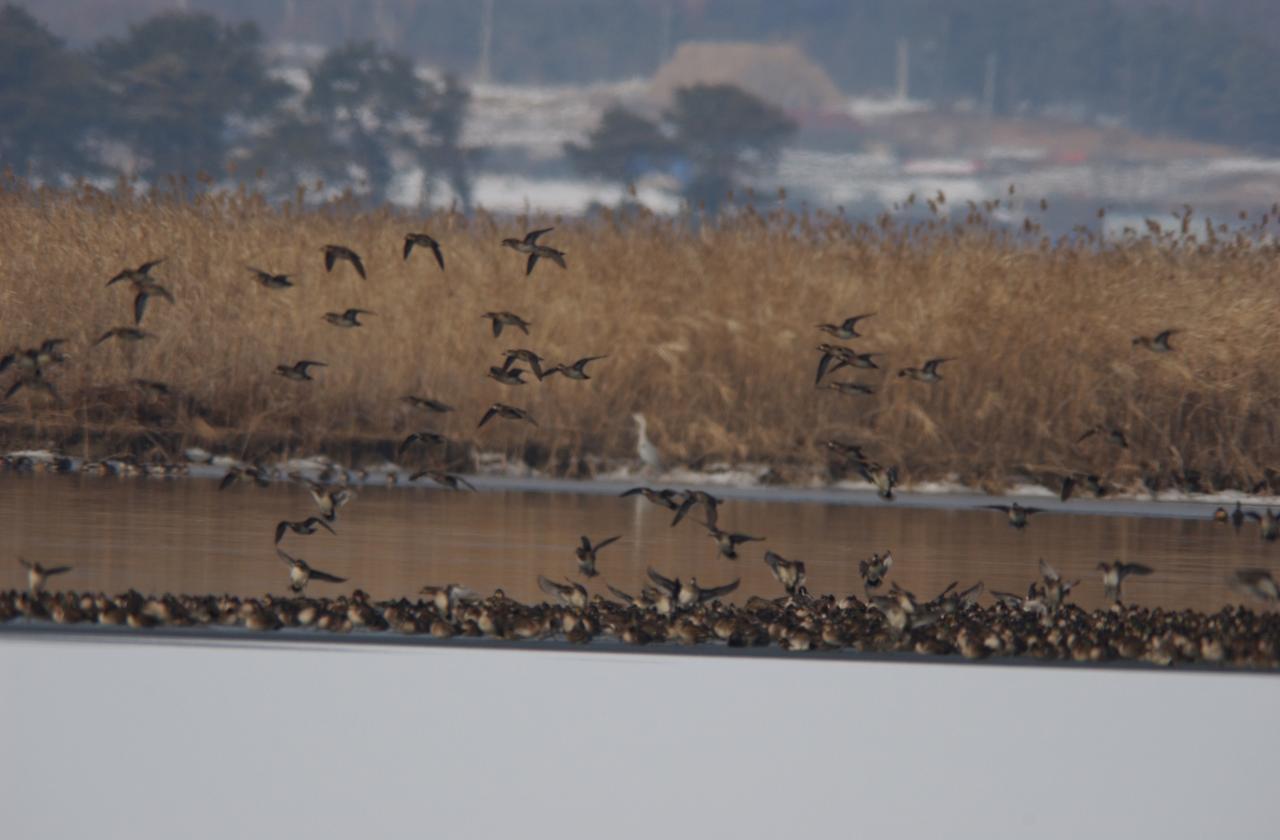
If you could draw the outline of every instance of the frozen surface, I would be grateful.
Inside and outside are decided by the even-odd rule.
[[[6,837],[370,837],[385,836],[482,837],[803,837],[807,836],[1138,837],[1276,837],[1270,794],[1280,761],[1273,711],[1280,705],[1280,678],[1256,675],[565,652],[272,644],[97,641],[0,637],[0,737]]]

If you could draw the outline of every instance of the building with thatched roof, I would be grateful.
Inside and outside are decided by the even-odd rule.
[[[847,100],[824,70],[812,61],[797,46],[786,44],[773,45],[742,42],[688,42],[680,45],[676,52],[656,73],[652,82],[652,95],[665,105],[677,88],[698,84],[733,84],[790,112],[821,112],[841,109]]]

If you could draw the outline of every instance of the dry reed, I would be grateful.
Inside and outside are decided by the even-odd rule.
[[[1203,476],[1205,484],[1249,486],[1280,458],[1273,419],[1280,390],[1276,250],[1260,236],[1274,217],[1241,223],[1229,233],[1186,216],[1181,231],[1103,242],[1083,227],[1073,238],[1048,241],[1032,218],[1013,232],[990,222],[993,212],[1012,213],[1013,199],[956,209],[935,197],[922,221],[887,214],[874,225],[854,224],[837,215],[743,212],[703,227],[645,214],[589,220],[509,219],[441,213],[422,218],[338,203],[307,210],[299,201],[276,207],[249,193],[174,198],[33,190],[11,184],[0,195],[0,317],[7,345],[30,346],[51,335],[69,337],[71,358],[50,372],[65,405],[19,390],[0,419],[4,443],[51,445],[95,455],[122,440],[151,441],[167,449],[196,444],[243,453],[266,440],[292,449],[393,441],[411,429],[433,427],[465,446],[517,453],[556,472],[587,469],[585,456],[634,457],[633,411],[644,412],[664,457],[673,463],[765,461],[793,479],[825,463],[824,439],[856,440],[911,480],[951,476],[986,487],[1014,475],[1088,470],[1122,484],[1144,475]],[[819,323],[872,311],[853,346],[886,354],[874,375],[832,374],[876,386],[874,397],[850,397],[814,388]],[[105,329],[131,322],[131,293],[104,281],[125,266],[165,256],[153,275],[176,294],[176,306],[155,299],[142,326],[159,337],[130,351],[115,341],[89,346]],[[588,383],[561,378],[506,388],[483,375],[508,347],[529,347],[554,362],[603,353]],[[567,272],[544,260],[527,279],[522,256],[498,245],[501,238],[551,224],[557,229],[542,241],[567,252]],[[443,242],[448,271],[439,271],[426,250],[402,261],[401,238],[409,230],[430,231]],[[320,247],[333,241],[363,254],[370,278],[364,283],[344,264],[325,274]],[[932,356],[952,356],[936,386],[897,378],[893,371]],[[540,426],[500,421],[475,429],[484,408],[498,400],[530,409]],[[306,358],[329,362],[312,383],[288,382],[272,373],[274,366]],[[496,340],[481,312],[506,309],[533,322],[531,337],[510,329]],[[128,387],[134,377],[165,381],[189,397],[167,406]],[[404,394],[427,394],[459,408],[440,419],[415,414],[398,400]],[[366,327],[346,331],[325,324],[320,315],[349,307],[374,310]],[[259,288],[245,267],[295,273],[299,287],[279,292]],[[1131,338],[1174,327],[1176,353],[1156,354],[1131,345]],[[1127,429],[1130,449],[1076,437],[1099,422]]]

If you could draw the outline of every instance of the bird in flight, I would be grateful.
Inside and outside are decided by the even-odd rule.
[[[428,234],[422,233],[407,233],[404,238],[403,257],[407,261],[414,246],[424,247],[431,250],[441,270],[445,269],[445,262],[439,242]]]
[[[502,241],[502,245],[528,255],[526,276],[529,276],[540,258],[544,257],[553,261],[563,269],[567,269],[564,252],[537,243],[538,238],[547,233],[551,232],[554,228],[545,228],[528,232],[523,239],[507,238]]]
[[[493,403],[483,416],[477,427],[482,427],[491,419],[496,416],[505,419],[517,420],[529,422],[536,427],[537,423],[534,419],[526,410],[501,403]]]
[[[1042,509],[1033,507],[1024,507],[1015,502],[1010,505],[984,505],[983,508],[997,510],[1005,513],[1010,526],[1019,530],[1026,527],[1028,523],[1028,517],[1035,513],[1042,512]]]
[[[309,372],[310,367],[327,367],[327,363],[309,360],[302,360],[291,366],[282,364],[277,366],[274,372],[278,375],[294,381],[314,381]]]
[[[806,575],[805,564],[801,561],[790,561],[772,551],[766,550],[764,557],[764,561],[769,567],[776,580],[783,585],[788,595],[795,595],[804,583]]]
[[[145,339],[154,337],[153,334],[145,332],[135,327],[122,326],[110,329],[92,343],[96,346],[111,338],[116,338],[128,342],[139,342]]]
[[[279,544],[288,530],[301,535],[310,535],[315,533],[318,528],[323,528],[332,534],[336,533],[325,519],[313,516],[300,521],[281,521],[277,523],[275,530],[275,544]]]
[[[41,591],[46,583],[48,577],[66,573],[73,569],[69,566],[59,566],[45,569],[39,562],[32,562],[23,558],[19,558],[20,565],[27,569],[28,589],[33,593]]]
[[[588,578],[597,576],[596,564],[598,551],[621,538],[621,535],[607,538],[593,545],[588,537],[584,535],[580,537],[580,545],[576,548],[575,553],[578,563],[579,573]]]
[[[295,285],[290,279],[290,275],[284,274],[277,274],[250,266],[246,268],[254,275],[256,281],[265,288],[275,290],[290,288]]]
[[[919,368],[908,367],[898,370],[898,377],[908,377],[914,380],[929,383],[935,383],[941,381],[943,377],[936,371],[939,365],[948,361],[955,360],[954,357],[930,358]]]
[[[344,246],[332,244],[323,245],[324,260],[326,272],[331,272],[336,262],[342,260],[350,263],[362,279],[367,279],[365,268],[360,256],[353,250]]]
[[[1120,603],[1122,585],[1125,579],[1132,576],[1146,576],[1152,574],[1154,569],[1141,563],[1125,563],[1117,559],[1114,563],[1100,563],[1096,566],[1102,573],[1105,595],[1114,602]]]
[[[332,325],[345,328],[353,328],[365,325],[357,319],[359,315],[376,315],[377,313],[367,310],[356,308],[350,308],[341,313],[328,312],[323,315],[323,319]]]
[[[527,335],[529,334],[529,327],[533,325],[512,312],[503,311],[499,312],[486,312],[481,317],[491,320],[494,338],[501,336],[504,326],[513,326],[519,329]]]
[[[566,378],[578,381],[582,381],[591,379],[585,369],[586,365],[595,360],[606,358],[606,355],[584,357],[571,364],[557,364],[546,370],[543,376],[548,376],[555,373],[559,373]]]
[[[859,321],[872,317],[877,313],[866,313],[845,318],[840,324],[818,324],[816,328],[840,340],[851,340],[862,335],[855,330]]]
[[[346,582],[346,578],[336,576],[313,568],[301,558],[294,557],[280,549],[277,549],[277,554],[289,567],[290,589],[296,593],[303,593],[308,583],[312,580],[335,583],[341,583]]]
[[[1175,349],[1169,343],[1171,336],[1181,331],[1174,329],[1166,329],[1153,337],[1143,336],[1137,336],[1132,339],[1131,344],[1136,347],[1142,347],[1156,353],[1166,353],[1171,352]]]

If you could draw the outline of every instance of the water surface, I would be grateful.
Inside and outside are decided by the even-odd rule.
[[[811,592],[863,593],[856,561],[891,548],[896,561],[891,579],[925,597],[954,581],[1021,593],[1037,575],[1037,558],[1045,557],[1068,578],[1082,578],[1075,600],[1089,607],[1103,604],[1096,563],[1116,559],[1153,565],[1156,575],[1126,582],[1126,600],[1147,605],[1212,610],[1240,599],[1227,585],[1231,570],[1248,566],[1275,567],[1280,545],[1260,541],[1254,522],[1237,531],[1203,516],[1115,515],[1096,506],[1067,506],[1037,515],[1023,532],[1008,527],[1002,514],[972,507],[989,499],[946,500],[947,508],[922,507],[918,498],[900,503],[849,504],[832,501],[785,501],[804,494],[733,494],[721,507],[720,526],[768,538],[742,547],[737,563],[721,558],[694,514],[673,529],[670,513],[639,498],[617,498],[616,488],[596,486],[589,492],[531,492],[482,481],[478,494],[423,488],[366,487],[341,512],[333,534],[286,535],[281,547],[319,568],[351,579],[349,585],[311,584],[313,594],[339,594],[357,586],[377,598],[411,596],[425,584],[464,583],[486,594],[497,588],[520,600],[543,600],[536,575],[577,579],[574,549],[580,535],[624,537],[600,553],[600,576],[586,585],[606,595],[605,581],[627,591],[638,591],[649,565],[670,576],[695,576],[703,586],[743,580],[734,600],[782,592],[761,560],[765,547],[807,564]],[[316,512],[306,487],[283,483],[264,488],[237,485],[223,492],[208,479],[156,479],[0,474],[0,529],[6,548],[0,562],[0,589],[26,585],[17,557],[74,567],[55,587],[82,590],[255,594],[287,592],[287,567],[276,557],[272,535],[279,519],[301,519]],[[1156,514],[1190,509],[1156,505]]]

